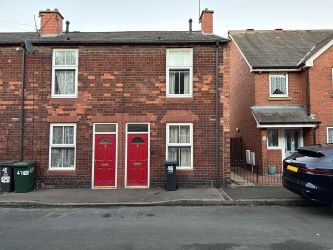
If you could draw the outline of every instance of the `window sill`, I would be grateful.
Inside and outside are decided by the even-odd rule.
[[[281,150],[281,148],[279,147],[267,147],[267,150]]]
[[[269,97],[268,100],[271,101],[289,101],[293,98],[289,97]]]
[[[46,176],[52,176],[69,177],[75,176],[77,175],[76,170],[71,170],[73,169],[67,170],[54,170],[48,169],[47,173],[46,171]]]
[[[53,104],[60,104],[58,103],[67,104],[72,104],[78,101],[78,98],[77,97],[67,98],[57,98],[51,97],[50,102],[51,106]]]
[[[181,174],[180,175],[184,174],[185,175],[193,172],[193,168],[177,168],[176,170],[177,174]]]
[[[166,102],[169,103],[176,103],[183,104],[192,103],[193,101],[193,97],[166,97]]]

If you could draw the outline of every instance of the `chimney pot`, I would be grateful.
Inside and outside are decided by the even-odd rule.
[[[214,11],[207,8],[205,8],[202,12],[199,21],[201,24],[201,32],[205,34],[212,34],[213,32],[213,17]]]
[[[191,19],[189,19],[189,31],[192,32],[192,24],[193,20]]]

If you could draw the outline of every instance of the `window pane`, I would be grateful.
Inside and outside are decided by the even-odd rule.
[[[53,129],[53,142],[51,143],[56,144],[63,144],[63,127],[61,126],[54,126]]]
[[[168,54],[168,66],[192,66],[191,63],[191,51],[187,50],[179,50],[175,51],[169,51]]]
[[[191,167],[191,148],[181,148],[179,149],[180,151],[180,157],[179,162],[180,162],[179,166],[184,167]]]
[[[61,149],[57,148],[55,149],[51,149],[51,167],[62,167],[62,156]]]
[[[64,144],[74,144],[74,127],[72,126],[65,126],[64,129]]]
[[[190,94],[190,70],[188,69],[170,69],[169,72],[169,94]]]
[[[55,73],[55,94],[60,94],[64,95],[69,94],[75,94],[75,70],[56,70]]]
[[[269,129],[268,132],[268,146],[271,147],[277,147],[279,146],[278,139],[278,130],[276,129]]]
[[[182,143],[190,143],[190,126],[180,126],[180,131],[179,142]]]
[[[178,134],[179,130],[179,126],[169,126],[169,143],[178,143],[179,141],[179,136]]]
[[[128,132],[148,132],[148,124],[128,124]]]
[[[333,128],[329,128],[328,131],[328,143],[333,143]]]
[[[62,149],[63,165],[64,168],[74,167],[74,149],[72,148],[65,148],[67,149]]]
[[[66,65],[76,65],[76,55],[77,57],[76,51],[66,51]]]
[[[116,132],[116,124],[96,124],[95,127],[95,132],[106,132],[110,133],[112,132]]]
[[[168,150],[168,160],[175,161],[179,160],[178,159],[178,148],[173,148],[169,147]]]
[[[179,64],[179,52],[177,51],[169,51],[168,56],[168,64],[169,62],[168,66],[178,66]]]
[[[56,51],[55,54],[55,65],[65,65],[66,52],[64,51]]]
[[[179,54],[179,65],[182,66],[191,66],[191,52],[189,51],[180,51]]]
[[[286,75],[271,75],[271,94],[274,95],[283,95],[287,94],[286,83]]]

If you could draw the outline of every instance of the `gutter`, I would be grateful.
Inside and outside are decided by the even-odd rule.
[[[221,138],[220,131],[220,106],[219,108],[220,102],[220,96],[219,89],[220,85],[219,80],[219,41],[216,41],[216,67],[215,71],[216,83],[216,88],[215,109],[215,115],[216,119],[215,130],[215,137],[216,143],[215,154],[216,160],[215,158],[216,170],[216,187],[220,189],[220,136]]]
[[[128,45],[157,45],[155,46],[162,44],[178,44],[176,45],[183,44],[215,44],[217,40],[197,40],[187,41],[181,40],[177,41],[171,40],[167,40],[145,41],[92,41],[79,41],[64,40],[60,41],[31,41],[33,45],[77,45],[94,46],[98,45],[103,46],[107,46],[107,45],[111,46]],[[0,46],[16,45],[20,45],[22,43],[18,42],[0,42]],[[227,43],[230,41],[226,39],[221,39],[217,41],[220,43]]]

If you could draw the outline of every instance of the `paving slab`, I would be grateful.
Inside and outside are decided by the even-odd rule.
[[[166,191],[163,189],[128,189],[106,190],[76,189],[59,189],[39,190],[27,193],[5,193],[0,196],[0,204],[17,204],[21,203],[38,204],[79,205],[93,205],[114,204],[125,205],[136,204],[140,205],[151,204],[157,204],[168,203],[172,204],[198,202],[217,203],[225,200],[218,190],[214,188],[186,188],[175,191]]]
[[[283,199],[298,200],[302,200],[302,197],[289,191],[283,187],[281,186],[240,186],[238,187],[229,187],[224,189],[224,190],[229,197],[233,200],[246,200],[250,199],[255,200],[268,200]]]

